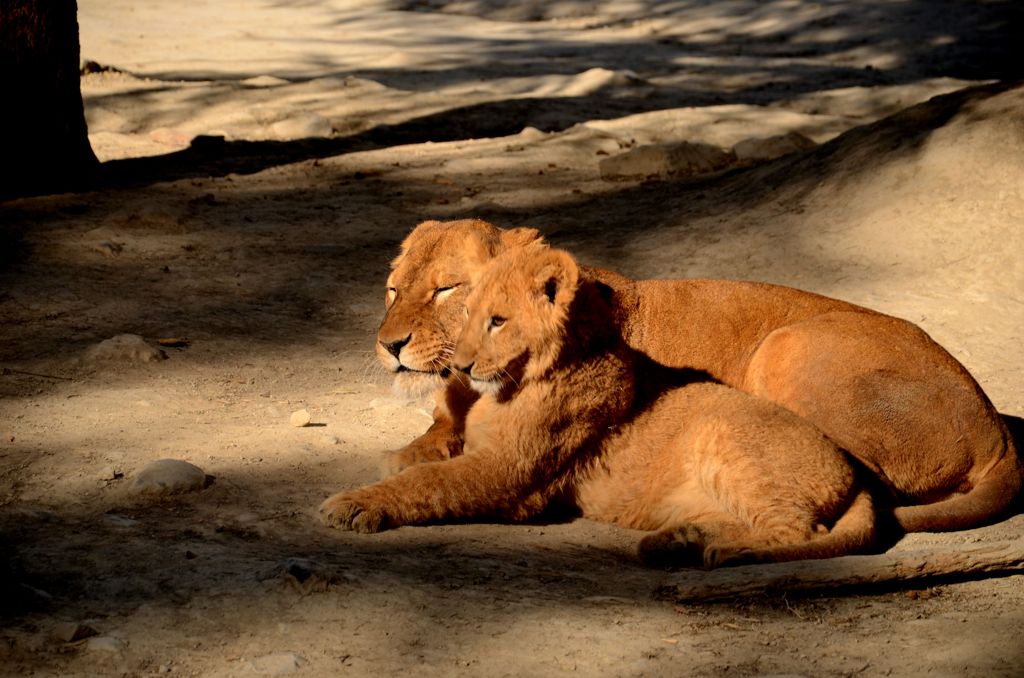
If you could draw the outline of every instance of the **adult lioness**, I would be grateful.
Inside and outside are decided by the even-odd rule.
[[[416,465],[377,484],[327,499],[322,508],[327,522],[363,532],[440,520],[491,517],[523,519],[536,515],[556,499],[576,506],[585,517],[656,532],[641,542],[641,555],[651,561],[712,567],[740,562],[765,562],[840,555],[870,548],[874,535],[874,513],[869,493],[855,485],[855,472],[840,450],[809,422],[775,404],[706,381],[670,388],[673,379],[693,375],[652,365],[623,342],[599,282],[580,279],[576,263],[567,253],[533,244],[509,251],[493,259],[467,299],[468,316],[451,361],[483,396],[469,409],[464,454],[444,463]]]
[[[964,529],[991,521],[1007,510],[1021,486],[1024,470],[1003,421],[965,368],[913,324],[841,301],[781,286],[722,280],[631,280],[606,271],[588,268],[588,274],[611,287],[616,312],[628,344],[663,365],[704,370],[723,383],[773,401],[810,420],[878,476],[892,492],[898,523],[907,531]],[[445,459],[461,447],[462,417],[475,396],[459,381],[448,378],[447,361],[464,319],[464,302],[474,277],[490,259],[506,249],[540,237],[529,228],[504,231],[480,220],[421,223],[405,240],[388,279],[387,310],[378,335],[378,352],[386,368],[434,387],[446,386],[438,395],[435,422],[428,432],[389,458],[391,471],[420,461]]]

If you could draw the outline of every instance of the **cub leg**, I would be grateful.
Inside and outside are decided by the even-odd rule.
[[[513,520],[524,520],[543,510],[545,497],[538,495],[527,485],[522,485],[509,478],[508,463],[489,454],[466,454],[442,463],[419,464],[372,485],[335,494],[322,503],[319,510],[322,521],[328,526],[361,532],[376,532],[401,526],[470,518],[503,518]],[[531,478],[522,473],[526,484]]]

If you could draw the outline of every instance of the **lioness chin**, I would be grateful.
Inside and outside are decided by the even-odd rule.
[[[703,370],[722,383],[777,403],[809,420],[850,453],[888,488],[899,524],[904,531],[952,530],[976,526],[1004,516],[1021,487],[1024,469],[1001,417],[963,366],[913,324],[834,299],[779,286],[724,280],[631,280],[601,269],[585,269],[588,275],[604,283],[628,345],[662,364]],[[423,222],[405,239],[388,280],[385,316],[379,331],[377,349],[385,366],[396,373],[446,375],[454,342],[464,323],[466,298],[482,269],[498,254],[541,238],[533,229],[502,230],[478,219],[448,222]],[[385,470],[392,474],[414,463],[447,459],[461,452],[466,412],[478,396],[461,380],[448,375],[445,388],[436,393],[435,422],[424,435],[386,457]]]
[[[833,556],[870,549],[874,541],[874,512],[870,494],[856,484],[854,470],[837,447],[809,423],[775,405],[721,385],[698,381],[671,389],[673,382],[694,380],[694,373],[655,366],[624,344],[599,282],[580,278],[577,264],[567,253],[536,245],[509,251],[493,260],[467,299],[468,317],[455,349],[452,363],[482,395],[469,411],[463,455],[444,463],[417,465],[374,485],[328,498],[321,509],[328,524],[364,531],[455,519],[499,517],[516,521],[534,517],[556,500],[578,510],[585,517],[654,532],[642,541],[639,554],[648,562],[703,567]]]

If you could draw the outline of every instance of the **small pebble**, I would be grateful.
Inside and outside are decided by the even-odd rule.
[[[301,409],[292,413],[290,417],[290,422],[293,427],[306,427],[311,421],[311,417],[309,412],[305,409]]]

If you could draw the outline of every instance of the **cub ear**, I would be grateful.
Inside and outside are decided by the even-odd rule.
[[[570,254],[562,250],[547,249],[539,252],[534,263],[534,282],[536,291],[549,303],[559,308],[567,308],[575,296],[579,275],[578,265]]]
[[[534,243],[542,243],[543,237],[537,229],[522,227],[518,227],[501,231],[500,237],[502,250],[507,250],[525,246]]]

